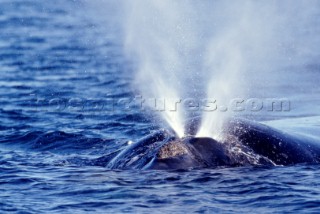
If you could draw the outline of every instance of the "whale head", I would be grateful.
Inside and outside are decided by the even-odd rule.
[[[198,168],[211,167],[230,164],[230,159],[227,154],[225,150],[225,146],[217,141],[211,138],[199,138],[189,136],[191,137],[180,138],[182,139],[176,139],[167,143],[161,147],[158,151],[156,156],[147,168],[156,169],[177,169]]]

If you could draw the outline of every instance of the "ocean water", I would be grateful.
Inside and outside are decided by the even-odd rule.
[[[107,9],[97,12],[82,1],[60,0],[53,1],[31,0],[0,0],[0,187],[0,213],[117,213],[121,212],[140,213],[183,213],[188,212],[210,213],[214,212],[233,213],[275,213],[294,212],[318,213],[320,209],[320,166],[303,164],[294,166],[221,168],[215,169],[165,171],[111,170],[94,163],[93,159],[118,150],[163,126],[153,116],[132,108],[128,109],[126,105],[137,93],[131,86],[134,70],[123,54],[121,41],[118,36],[120,29],[117,20],[112,19],[112,11]],[[285,97],[291,100],[291,110],[287,112],[259,112],[242,115],[291,133],[305,135],[319,139],[320,126],[320,89],[319,84],[320,74],[319,54],[316,49],[306,53],[311,56],[303,64],[296,67],[285,67],[275,75],[255,77],[256,87],[252,95],[258,97]],[[318,34],[320,29],[313,29],[304,33]],[[99,19],[100,13],[108,14],[106,20]],[[315,23],[320,21],[319,16],[314,18]],[[312,45],[319,48],[320,42]]]

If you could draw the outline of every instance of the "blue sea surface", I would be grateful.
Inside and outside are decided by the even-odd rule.
[[[121,40],[119,36],[121,29],[116,20],[112,19],[112,11],[105,9],[106,20],[102,22],[84,1],[58,0],[53,1],[31,0],[0,0],[0,179],[0,213],[118,213],[122,212],[139,213],[188,213],[192,212],[207,213],[221,212],[226,213],[283,213],[288,212],[305,213],[320,213],[320,165],[306,165],[267,167],[249,167],[166,171],[156,170],[110,170],[93,162],[93,159],[116,151],[162,127],[160,123],[155,122],[156,118],[134,108],[127,109],[125,104],[138,94],[131,86],[135,71],[123,54]],[[320,127],[320,92],[319,81],[320,63],[315,59],[311,59],[310,63],[301,68],[286,68],[270,81],[278,86],[266,89],[262,86],[254,90],[255,96],[274,96],[291,98],[291,112],[278,113],[262,112],[247,116],[288,132],[312,136],[319,139]],[[262,83],[256,80],[257,86]]]

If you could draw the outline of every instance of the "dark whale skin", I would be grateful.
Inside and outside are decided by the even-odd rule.
[[[133,144],[128,146],[123,150],[114,154],[107,155],[97,159],[96,163],[111,169],[159,169],[163,170],[174,169],[207,168],[244,166],[253,165],[289,165],[301,163],[319,164],[320,160],[320,143],[305,137],[291,135],[262,124],[243,119],[232,119],[227,122],[223,130],[225,138],[219,142],[211,138],[189,136],[182,139],[165,130],[161,130],[145,137]]]
[[[312,139],[306,137],[298,136],[294,136],[272,128],[268,126],[254,122],[241,119],[237,119],[239,120],[234,120],[229,123],[229,134],[236,136],[242,144],[249,147],[256,153],[268,158],[278,165],[290,165],[300,163],[320,163],[320,142],[317,142]]]

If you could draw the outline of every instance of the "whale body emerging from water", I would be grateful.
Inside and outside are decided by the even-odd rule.
[[[214,139],[205,137],[200,138],[191,136],[180,138],[165,130],[161,130],[150,135],[131,145],[119,152],[96,159],[96,163],[107,167],[111,169],[180,169],[201,168],[230,167],[254,165],[291,165],[301,163],[310,163],[315,164],[320,162],[320,143],[310,138],[295,136],[291,135],[262,124],[242,119],[233,119],[228,122],[225,129],[224,140],[218,141]]]

